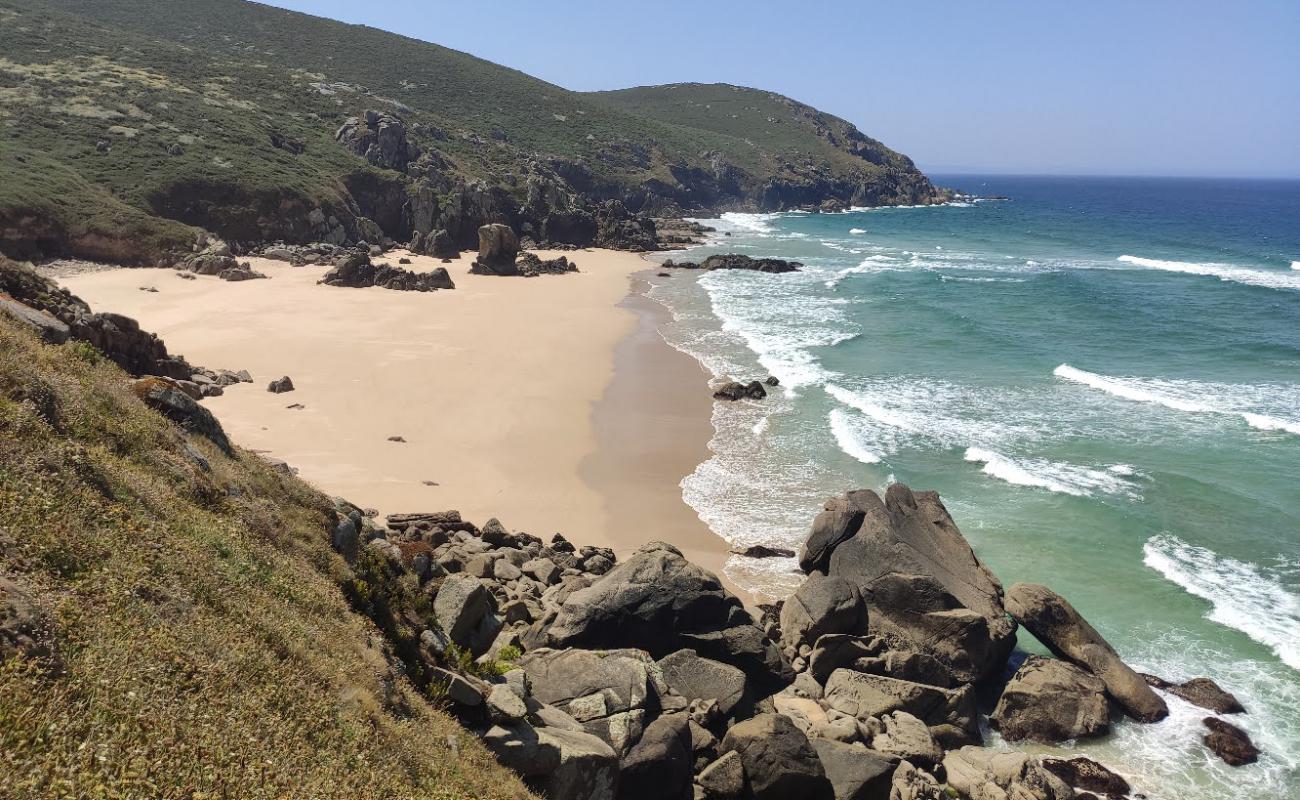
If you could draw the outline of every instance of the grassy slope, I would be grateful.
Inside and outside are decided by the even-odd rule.
[[[349,577],[345,563],[330,550],[324,528],[329,501],[306,485],[273,472],[248,452],[229,460],[204,439],[190,440],[212,466],[209,473],[185,455],[181,434],[127,391],[124,374],[80,345],[45,346],[0,313],[0,574],[16,578],[40,599],[56,627],[64,674],[51,676],[17,660],[0,663],[0,796],[18,798],[95,797],[320,797],[381,798],[526,797],[526,791],[474,739],[412,689],[386,657],[382,638],[371,624],[350,610],[337,586]]]
[[[915,166],[908,158],[865,136],[861,138],[875,164],[853,155],[844,148],[856,131],[850,123],[778,94],[762,90],[723,84],[688,83],[634,88],[592,94],[595,98],[611,107],[726,137],[732,144],[731,151],[748,149],[793,161],[809,158],[825,161],[847,171],[872,171],[877,165],[910,170]]]
[[[879,167],[832,144],[823,131],[844,129],[848,124],[769,93],[689,85],[656,94],[653,89],[601,94],[575,93],[460,52],[394,34],[235,0],[168,0],[163,14],[156,0],[0,0],[0,162],[6,170],[31,173],[34,179],[0,182],[0,229],[35,209],[63,228],[97,232],[121,223],[142,226],[137,234],[169,242],[189,239],[195,231],[131,211],[155,212],[168,192],[192,196],[191,186],[230,186],[235,190],[217,212],[274,214],[285,196],[325,205],[339,197],[339,179],[372,169],[334,144],[332,135],[345,118],[367,108],[394,110],[411,125],[417,144],[446,158],[451,174],[500,182],[535,157],[582,160],[599,179],[631,187],[653,180],[673,183],[671,166],[710,168],[708,153],[720,153],[752,186],[791,173],[790,165],[810,160],[842,173],[875,175]],[[295,154],[271,145],[272,133],[303,143],[306,151]],[[910,162],[875,143],[891,163],[910,166]]]

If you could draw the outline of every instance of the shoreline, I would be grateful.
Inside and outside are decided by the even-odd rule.
[[[328,266],[299,267],[258,257],[247,260],[270,279],[230,283],[206,275],[184,281],[169,269],[125,268],[54,276],[95,308],[132,316],[193,363],[216,369],[249,369],[255,380],[204,401],[239,446],[283,460],[321,490],[386,514],[457,508],[470,519],[497,517],[508,527],[548,538],[557,531],[578,545],[610,546],[623,558],[648,541],[665,540],[711,571],[748,603],[754,602],[723,573],[729,547],[683,501],[679,482],[710,455],[712,401],[704,367],[666,343],[658,331],[670,312],[645,294],[653,264],[637,253],[593,249],[561,252],[577,262],[581,273],[528,279],[469,275],[470,252],[451,262],[391,250],[384,259],[410,258],[414,272],[447,266],[458,288],[430,293],[320,286],[316,283]],[[265,385],[284,374],[294,379],[294,392],[272,395]]]
[[[671,311],[647,295],[655,265],[650,261],[647,269],[633,276],[629,294],[619,305],[636,314],[635,326],[616,348],[614,373],[602,398],[593,405],[592,418],[598,445],[581,464],[580,474],[605,500],[610,537],[620,555],[653,540],[665,541],[681,549],[686,558],[715,573],[726,587],[752,608],[756,601],[752,593],[737,585],[722,569],[730,555],[730,544],[712,530],[682,498],[681,482],[711,456],[713,402],[708,387],[711,374],[694,358],[667,344],[660,332],[661,325],[671,320]],[[650,532],[644,524],[651,517],[659,527]]]

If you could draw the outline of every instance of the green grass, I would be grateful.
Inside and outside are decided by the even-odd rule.
[[[500,798],[529,796],[515,777],[411,685],[385,633],[352,608],[341,589],[359,578],[328,546],[329,500],[298,480],[278,474],[247,452],[228,458],[204,439],[188,439],[210,465],[210,472],[187,454],[182,433],[131,395],[125,375],[107,360],[88,357],[81,345],[48,346],[0,313],[0,573],[24,585],[52,620],[62,671],[19,658],[0,664],[0,798],[284,798]]]
[[[593,94],[576,93],[460,52],[406,37],[236,0],[168,0],[163,14],[156,0],[0,0],[0,164],[21,178],[0,183],[0,242],[39,220],[87,246],[73,248],[91,255],[133,248],[112,239],[140,239],[139,253],[150,254],[191,241],[197,224],[235,239],[254,240],[274,225],[317,205],[343,216],[350,199],[344,186],[398,177],[372,168],[334,143],[333,134],[346,118],[369,108],[392,111],[406,120],[418,145],[447,162],[441,176],[454,180],[482,179],[522,196],[521,176],[533,161],[580,161],[591,170],[596,195],[614,195],[676,184],[683,170],[710,173],[715,155],[730,165],[741,186],[731,202],[754,202],[771,179],[799,181],[812,169],[850,181],[922,181],[907,159],[856,133],[849,124],[774,94],[726,86],[678,85]],[[303,143],[298,155],[272,145],[272,134]]]

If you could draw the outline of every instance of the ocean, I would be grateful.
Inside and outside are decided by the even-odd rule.
[[[719,272],[657,278],[649,294],[672,311],[663,337],[719,375],[749,380],[774,374],[782,383],[766,400],[714,404],[712,456],[682,482],[683,496],[713,530],[733,544],[797,547],[825,498],[858,487],[881,489],[893,481],[939,491],[963,533],[1003,582],[1043,582],[1069,599],[1135,668],[1175,680],[1207,675],[1238,695],[1250,713],[1233,717],[1264,752],[1259,764],[1235,769],[1219,762],[1200,744],[1202,710],[1171,697],[1171,718],[1154,726],[1122,722],[1107,739],[1037,751],[1087,754],[1131,776],[1136,789],[1154,798],[1300,797],[1300,182],[1185,179],[934,176],[937,184],[1007,200],[971,200],[933,207],[865,209],[833,214],[725,214],[707,245],[663,258],[690,259],[721,251],[793,259],[807,265],[799,274]],[[736,582],[760,594],[783,597],[801,580],[791,560],[732,559],[725,569]],[[1024,631],[1021,647],[1042,652]]]

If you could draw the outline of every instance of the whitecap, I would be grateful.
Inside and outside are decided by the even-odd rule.
[[[1243,407],[1244,402],[1263,399],[1277,403],[1279,398],[1271,398],[1262,391],[1262,387],[1209,384],[1190,381],[1163,381],[1151,379],[1117,378],[1098,374],[1061,364],[1052,373],[1062,379],[1087,386],[1130,401],[1159,405],[1174,410],[1187,413],[1231,415],[1241,418],[1252,428],[1267,431],[1280,431],[1300,435],[1300,423]],[[1284,387],[1278,394],[1284,396],[1294,394]],[[1293,395],[1300,398],[1300,389]]]
[[[832,410],[828,416],[831,431],[839,447],[844,453],[865,464],[875,464],[881,462],[881,457],[863,445],[848,415],[839,408]]]
[[[1212,608],[1206,618],[1244,633],[1252,639],[1268,647],[1289,667],[1300,670],[1300,597],[1281,583],[1277,575],[1262,567],[1219,555],[1206,548],[1189,544],[1170,534],[1161,534],[1148,540],[1144,546],[1144,563],[1191,594],[1211,602]]]
[[[1121,262],[1150,269],[1213,277],[1224,281],[1275,289],[1300,290],[1300,277],[1281,272],[1241,267],[1229,264],[1210,262],[1186,262],[1145,258],[1123,254],[1116,260]]]
[[[964,455],[965,461],[983,464],[982,473],[1014,485],[1045,489],[1052,492],[1081,497],[1091,496],[1096,492],[1131,495],[1132,485],[1122,479],[1121,475],[1110,468],[1099,470],[1071,464],[1054,462],[1041,459],[1015,459],[982,447],[968,447]]]
[[[851,228],[849,233],[853,235],[862,235],[867,233],[866,229],[856,228]],[[1293,264],[1293,268],[1300,268],[1300,267],[1295,267]]]
[[[1290,266],[1292,270],[1300,271],[1300,261],[1292,261]]]

